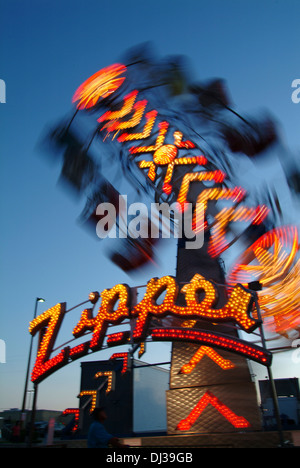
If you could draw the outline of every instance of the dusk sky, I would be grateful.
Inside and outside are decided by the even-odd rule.
[[[300,105],[292,101],[292,81],[300,78],[299,37],[300,0],[155,0],[151,1],[122,0],[2,0],[0,17],[1,57],[0,78],[6,82],[6,103],[0,103],[1,133],[0,144],[1,170],[1,253],[0,338],[6,345],[5,362],[0,363],[0,410],[21,406],[30,340],[28,326],[33,317],[36,296],[47,300],[38,306],[38,314],[60,302],[66,302],[69,309],[87,299],[91,291],[101,291],[118,283],[127,283],[131,286],[146,284],[151,277],[175,274],[176,244],[170,240],[160,252],[160,264],[131,277],[111,263],[105,254],[106,244],[93,238],[76,223],[82,208],[57,185],[60,167],[48,163],[38,144],[48,124],[54,124],[73,110],[72,96],[81,83],[100,69],[118,61],[129,48],[150,40],[159,57],[178,54],[185,56],[191,65],[196,81],[219,77],[226,81],[234,106],[240,113],[249,114],[267,110],[279,124],[286,151],[300,155],[299,129],[300,119]],[[47,378],[39,387],[37,408],[63,410],[68,407],[77,407],[80,381],[80,359]],[[300,377],[299,362],[295,365],[290,356],[284,355],[274,367],[275,377]],[[153,344],[143,357],[143,361],[154,362],[170,360],[169,344]],[[64,325],[64,329],[56,341],[57,346],[71,339],[76,318],[67,316]],[[104,350],[86,358],[92,360],[109,358],[113,350]],[[282,174],[277,173],[273,166],[274,180],[280,185]]]

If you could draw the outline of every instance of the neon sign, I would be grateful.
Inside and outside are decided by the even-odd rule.
[[[114,353],[110,358],[111,360],[116,359],[120,359],[120,357],[123,361],[123,364],[121,372],[123,374],[127,372],[128,366],[128,353],[124,352],[122,353]]]
[[[57,369],[62,366],[67,362],[68,357],[65,348],[56,356],[50,359],[50,355],[56,338],[64,315],[66,311],[65,303],[61,303],[49,309],[33,320],[30,324],[29,332],[34,336],[39,331],[46,330],[42,339],[40,342],[35,364],[32,374],[32,381],[36,381],[40,375],[46,376],[51,373],[53,368]]]
[[[241,355],[248,359],[253,360],[267,366],[271,365],[271,354],[262,348],[254,345],[242,340],[230,337],[226,335],[216,332],[208,332],[203,330],[175,328],[176,329],[153,329],[151,335],[153,341],[178,341],[196,343],[213,346],[218,348],[227,350]]]
[[[230,369],[234,367],[234,365],[229,359],[225,359],[216,352],[213,348],[205,346],[201,346],[192,357],[189,362],[185,364],[181,367],[180,372],[184,374],[188,374],[192,372],[201,359],[206,355],[211,359],[224,370]]]
[[[201,414],[208,404],[210,404],[214,407],[236,428],[246,428],[250,426],[249,422],[243,417],[237,415],[229,408],[223,403],[211,392],[207,391],[201,398],[195,406],[187,417],[179,422],[176,429],[183,431],[188,431],[192,426]]]
[[[111,347],[127,343],[131,340],[136,343],[143,344],[148,336],[154,341],[187,341],[230,350],[268,366],[271,362],[271,355],[261,348],[239,339],[217,333],[188,328],[155,328],[149,331],[149,326],[152,318],[158,318],[170,315],[183,319],[183,323],[190,319],[206,320],[214,323],[233,322],[240,328],[249,333],[260,325],[260,321],[252,317],[253,305],[253,294],[239,283],[233,288],[226,304],[220,308],[214,308],[217,296],[216,286],[211,282],[205,279],[200,275],[196,275],[190,282],[181,288],[173,277],[152,278],[148,284],[143,298],[135,305],[131,307],[130,289],[127,285],[119,284],[110,289],[106,289],[99,295],[93,293],[89,299],[95,302],[94,297],[101,297],[101,303],[95,316],[92,309],[84,309],[72,332],[75,338],[81,337],[88,332],[92,333],[91,339],[72,348],[68,346],[64,348],[55,356],[50,358],[54,344],[66,312],[66,304],[62,303],[50,308],[32,321],[29,328],[30,333],[34,335],[39,331],[43,330],[43,336],[40,342],[34,367],[32,373],[32,381],[38,383],[56,370],[72,361],[89,353],[101,350],[104,346]],[[107,335],[108,326],[120,324],[127,319],[135,321],[132,333],[128,330]],[[115,353],[112,358],[124,358],[123,373],[127,370],[127,353]],[[176,302],[179,292],[185,293],[186,306],[179,306]],[[165,291],[165,296],[162,302],[158,305],[158,299]],[[201,301],[198,296],[199,291],[205,294]]]
[[[106,381],[107,385],[106,390],[106,395],[114,389],[114,371],[99,371],[94,375],[94,379],[97,379],[101,377],[106,377]],[[89,396],[90,408],[90,413],[92,413],[95,408],[97,404],[98,393],[100,386],[98,389],[88,390],[83,390],[79,393],[78,398]],[[111,360],[120,357],[124,357],[124,364],[122,372],[123,373],[127,371],[127,367],[124,371],[125,364],[127,366],[127,362],[125,358],[125,353],[119,356],[117,352],[116,355],[111,356]],[[74,432],[78,429],[78,423],[74,431]],[[69,409],[69,412],[72,412],[72,409]],[[69,413],[64,413],[67,414]]]
[[[94,377],[96,379],[100,377],[105,376],[107,377],[107,384],[106,393],[108,393],[112,390],[113,384],[113,371],[103,371],[105,372],[100,371],[96,373]]]
[[[77,408],[68,408],[63,411],[62,416],[67,416],[71,414],[74,415],[74,425],[72,428],[72,433],[76,433],[77,429],[78,431],[79,418],[80,414],[80,410]]]
[[[91,401],[90,412],[92,413],[96,406],[97,402],[97,400],[98,390],[84,390],[79,393],[78,398],[85,396],[89,396],[91,397]]]

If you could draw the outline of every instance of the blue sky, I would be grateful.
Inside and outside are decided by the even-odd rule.
[[[60,167],[48,165],[36,144],[49,123],[55,122],[72,110],[71,98],[76,88],[86,79],[101,68],[117,61],[128,48],[146,41],[152,41],[159,56],[183,54],[190,62],[197,81],[219,76],[225,79],[236,107],[240,112],[249,113],[268,109],[280,123],[284,140],[289,148],[299,153],[299,106],[291,101],[292,81],[300,77],[299,62],[299,28],[300,4],[298,0],[212,0],[208,1],[194,0],[113,1],[91,0],[2,0],[0,24],[1,46],[0,78],[6,82],[6,104],[0,104],[1,132],[0,146],[1,158],[1,253],[0,338],[6,342],[6,364],[0,364],[0,409],[21,406],[30,337],[27,326],[33,315],[35,297],[45,297],[47,308],[64,301],[70,307],[86,299],[90,291],[107,289],[117,283],[145,284],[152,275],[173,274],[175,266],[174,245],[166,246],[162,254],[160,269],[150,269],[135,278],[129,277],[105,258],[102,244],[93,239],[75,223],[80,211],[77,204],[56,186]],[[39,386],[38,408],[59,409],[78,405],[80,366],[79,361],[63,369]],[[155,346],[144,359],[153,362],[169,356],[169,345]],[[106,359],[111,353],[101,352],[91,359]],[[71,338],[70,327],[58,343]],[[300,371],[291,367],[292,377]]]

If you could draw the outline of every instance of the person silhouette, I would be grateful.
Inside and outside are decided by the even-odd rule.
[[[94,420],[91,425],[88,432],[87,443],[87,448],[106,448],[110,445],[117,448],[124,448],[127,446],[121,443],[120,443],[118,438],[110,434],[106,429],[104,425],[104,422],[107,418],[106,412],[104,407],[96,407],[92,413]]]

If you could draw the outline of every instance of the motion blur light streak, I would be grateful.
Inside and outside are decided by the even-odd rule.
[[[191,182],[207,181],[211,181],[220,182],[224,180],[225,176],[221,171],[217,170],[212,172],[209,171],[205,172],[204,171],[195,173],[186,174],[183,178],[179,193],[177,200],[180,209],[184,210],[184,207],[188,200],[188,192]],[[198,198],[197,203],[201,203],[204,204],[204,209],[208,208],[207,207],[207,200],[209,199],[213,200],[219,198],[227,198],[228,191],[225,192],[217,189],[213,189],[213,192],[209,189],[204,190],[205,194],[203,194],[202,198]],[[229,192],[232,193],[232,191]]]
[[[99,71],[86,80],[75,92],[73,98],[74,103],[78,101],[77,108],[81,110],[85,109],[89,109],[95,106],[101,98],[105,99],[117,90],[121,86],[125,79],[125,77],[118,77],[126,72],[126,67],[123,65],[116,64],[107,67]]]
[[[134,104],[139,91],[135,90],[126,95],[123,99],[124,103],[121,109],[116,111],[109,111],[105,112],[102,116],[98,118],[98,123],[108,122],[100,130],[107,129],[111,131],[119,126],[120,124],[119,120],[131,112],[134,107]],[[146,103],[148,101],[143,101]],[[140,120],[136,124],[137,124]]]
[[[145,116],[146,122],[141,132],[137,133],[123,133],[120,137],[119,135],[118,140],[119,142],[123,142],[135,140],[141,140],[149,137],[150,136],[156,119],[157,113],[157,111],[153,110],[151,111],[146,113]]]
[[[232,222],[249,222],[253,225],[259,225],[265,220],[270,210],[264,205],[255,208],[251,208],[244,206],[228,208],[225,208],[216,215],[215,222],[211,229],[211,237],[209,243],[208,251],[213,258],[220,256],[226,249],[228,245],[226,238],[226,234],[228,230],[228,225]]]
[[[261,237],[240,256],[228,277],[228,283],[232,286],[238,282],[246,284],[254,280],[259,281],[263,286],[262,290],[258,292],[259,303],[266,326],[272,331],[288,337],[288,331],[300,329],[300,260],[296,258],[299,250],[299,241],[297,228],[293,226],[287,226],[272,230]]]

